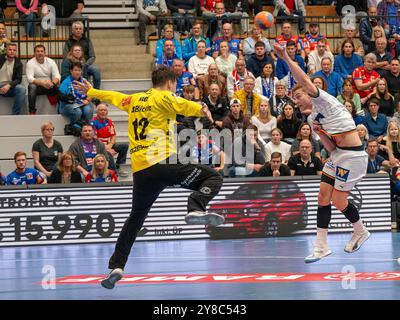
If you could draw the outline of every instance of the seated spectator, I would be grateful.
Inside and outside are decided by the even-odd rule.
[[[36,114],[36,97],[39,95],[46,95],[49,97],[49,101],[53,104],[58,104],[55,98],[58,93],[58,87],[61,78],[56,62],[50,58],[46,57],[46,50],[44,46],[39,44],[34,47],[34,57],[27,62],[26,67],[26,75],[29,83],[28,90],[29,114],[34,115]]]
[[[234,55],[239,58],[240,45],[240,40],[238,39],[233,38],[233,31],[232,24],[228,23],[224,23],[226,24],[223,24],[223,36],[215,38],[212,48],[213,54],[212,53],[213,58],[217,58],[218,55],[220,50],[220,46],[222,42],[224,42],[228,43],[229,51]]]
[[[377,12],[377,8],[372,6],[368,8],[368,16],[361,19],[359,25],[359,33],[361,42],[362,42],[365,54],[367,54],[375,50],[375,46],[373,40],[374,35],[373,32],[373,27],[379,26],[378,25]]]
[[[5,54],[6,52],[6,48],[7,44],[11,42],[12,41],[8,38],[5,24],[2,22],[0,22],[0,54]]]
[[[94,108],[91,102],[91,98],[82,93],[77,89],[73,85],[75,81],[83,83],[82,72],[82,66],[79,61],[71,65],[70,76],[65,79],[61,84],[59,89],[60,97],[60,107],[59,112],[69,120],[71,126],[76,127],[80,127],[79,123],[87,123],[91,120],[93,116],[93,112]]]
[[[255,53],[249,57],[248,61],[247,59],[246,65],[247,69],[255,76],[253,77],[259,77],[261,74],[263,70],[263,66],[267,63],[273,64],[274,60],[266,53],[265,46],[264,42],[260,41],[255,44]]]
[[[226,78],[220,74],[218,67],[214,62],[213,64],[209,65],[207,74],[201,76],[197,79],[198,85],[199,95],[199,99],[202,100],[203,98],[209,94],[209,89],[210,85],[214,83],[218,84],[221,90],[221,94],[222,96],[226,96],[227,95],[226,88]]]
[[[166,67],[171,68],[175,59],[180,59],[175,53],[174,45],[173,41],[167,39],[164,43],[164,47],[163,52],[161,57],[156,58],[155,62],[155,66],[157,67],[163,65],[168,66]]]
[[[253,125],[257,126],[259,134],[265,143],[269,142],[271,138],[271,130],[277,127],[277,119],[271,115],[270,108],[267,100],[263,97],[260,103],[260,105],[257,113],[251,117],[251,121]]]
[[[356,113],[361,115],[365,114],[361,107],[361,100],[359,94],[354,92],[354,91],[351,79],[345,79],[343,82],[342,90],[341,94],[337,96],[338,101],[343,104],[345,100],[352,100],[355,106]]]
[[[164,56],[165,52],[165,42],[168,41],[172,41],[173,43],[173,54],[175,58],[182,59],[182,47],[180,41],[174,38],[174,29],[172,25],[168,24],[164,26],[163,31],[163,37],[156,42],[156,60],[160,59]]]
[[[400,125],[400,101],[397,101],[396,104],[396,111],[393,116],[390,120],[390,121],[394,121]]]
[[[62,153],[58,161],[56,168],[52,171],[50,176],[48,179],[48,184],[58,183],[62,184],[77,183],[82,183],[83,181],[82,176],[77,169],[75,160],[74,156],[71,152],[67,151]]]
[[[181,96],[182,96],[183,87],[188,86],[186,85],[191,85],[195,87],[195,98],[198,98],[198,90],[196,87],[196,82],[191,72],[184,71],[184,64],[183,60],[178,59],[174,59],[172,67],[172,71],[175,73],[176,77],[176,95]]]
[[[275,43],[279,43],[282,47],[286,47],[288,42],[294,42],[295,49],[294,51],[296,52],[304,59],[306,55],[304,49],[300,40],[299,36],[292,34],[292,27],[290,22],[284,22],[281,27],[282,31],[281,35],[277,36],[275,39]]]
[[[243,58],[239,58],[236,62],[235,65],[235,69],[228,74],[227,79],[227,87],[228,97],[233,97],[235,92],[240,90],[244,88],[244,83],[245,79],[250,77],[254,79],[254,75],[248,70],[247,71],[245,61]]]
[[[354,53],[354,43],[350,40],[345,40],[342,42],[341,53],[335,57],[334,71],[340,74],[343,79],[352,79],[352,74],[355,68],[363,66],[363,61],[360,55]]]
[[[221,95],[221,91],[218,84],[211,84],[209,88],[209,95],[205,96],[202,101],[207,105],[214,121],[212,125],[209,120],[205,118],[200,119],[204,126],[210,128],[213,124],[217,129],[221,130],[222,128],[224,118],[226,117],[229,111],[229,104],[226,97]]]
[[[229,130],[234,138],[234,139],[242,134],[243,130],[247,128],[251,123],[249,118],[243,113],[241,103],[239,99],[231,99],[230,104],[230,110],[228,114],[223,121],[222,127]]]
[[[368,139],[366,151],[368,155],[368,159],[367,174],[388,173],[388,171],[391,167],[396,165],[392,152],[385,145],[384,147],[388,152],[391,156],[391,161],[384,158],[378,154],[379,148],[379,142],[375,139]]]
[[[369,112],[365,115],[365,125],[368,131],[370,138],[374,138],[380,143],[386,134],[388,122],[387,117],[383,114],[378,112],[379,110],[379,101],[375,98],[370,98],[367,103]]]
[[[372,53],[368,53],[364,58],[364,67],[359,67],[354,70],[352,75],[354,83],[354,91],[360,95],[362,106],[374,91],[380,77],[378,73],[374,69],[376,62],[376,56]]]
[[[216,144],[213,140],[208,138],[206,134],[200,130],[197,133],[197,144],[192,148],[191,153],[192,158],[194,161],[196,163],[211,167],[212,168],[223,176],[224,175],[223,171],[225,166],[225,155],[223,150],[219,147]]]
[[[151,22],[156,23],[157,17],[164,16],[168,15],[168,9],[165,0],[156,1],[148,0],[136,0],[136,10],[138,13],[139,27],[138,25],[139,37],[139,43],[142,45],[146,44],[146,26]]]
[[[23,66],[21,60],[15,56],[17,56],[17,45],[13,43],[8,43],[5,54],[0,55],[0,95],[7,97],[14,97],[14,103],[12,109],[12,115],[19,115],[23,106],[25,102],[26,88],[21,84],[23,71]]]
[[[63,53],[64,59],[68,53],[71,49],[73,45],[78,44],[83,48],[83,50],[85,61],[85,68],[88,75],[93,77],[93,87],[100,90],[101,82],[101,73],[99,67],[95,63],[96,57],[93,45],[90,39],[84,35],[85,31],[83,23],[80,21],[75,21],[72,25],[72,33],[67,41],[64,46]]]
[[[386,30],[386,34],[389,34],[390,30],[392,30],[395,26],[396,28],[396,22],[398,22],[399,18],[400,4],[398,1],[392,0],[381,0],[377,6],[377,14],[380,19],[380,23],[385,30]]]
[[[87,66],[86,64],[85,66],[85,60],[82,47],[79,45],[73,45],[67,55],[63,60],[61,66],[61,82],[65,80],[69,75],[70,77],[70,69],[72,64],[76,62],[78,62],[82,64],[83,68],[82,74],[84,78],[88,79]]]
[[[383,139],[380,145],[379,152],[379,154],[387,160],[390,160],[389,155],[388,149],[390,150],[393,155],[395,159],[395,165],[398,166],[400,161],[400,128],[399,124],[394,121],[390,121],[388,125],[386,136]],[[383,145],[387,147],[388,148],[383,148]]]
[[[385,73],[386,70],[390,71],[390,63],[393,58],[392,54],[386,50],[387,45],[387,41],[385,37],[381,37],[376,39],[375,44],[376,42],[376,50],[373,52],[377,58],[377,61],[374,67],[375,71],[377,71],[380,76],[382,77]]]
[[[363,57],[365,53],[364,50],[363,45],[359,38],[358,39],[356,34],[355,27],[356,26],[350,26],[350,25],[345,28],[344,38],[338,39],[336,42],[335,54],[343,54],[343,42],[346,41],[352,41],[354,49],[353,52]]]
[[[304,17],[306,16],[306,12],[303,0],[286,1],[284,0],[276,0],[275,9],[278,13],[273,16],[282,17],[288,17],[294,20],[297,20],[299,32],[303,35],[305,32],[305,22]]]
[[[319,26],[317,22],[311,22],[309,25],[309,32],[306,32],[305,36],[302,41],[302,43],[306,56],[309,56],[309,54],[317,49],[319,41],[324,40],[323,42],[325,46],[326,51],[331,52],[328,41],[327,42],[326,36],[320,34]]]
[[[275,152],[279,152],[282,156],[282,162],[286,164],[287,164],[288,161],[290,157],[290,150],[291,146],[287,143],[283,141],[281,141],[283,136],[283,135],[282,131],[278,128],[274,128],[271,132],[271,141],[267,143],[265,147],[266,155],[266,161],[270,161],[271,159],[271,155]]]
[[[35,32],[36,18],[38,17],[38,13],[37,6],[39,1],[37,0],[31,1],[33,0],[27,1],[29,0],[16,0],[15,2],[17,9],[20,13],[19,18],[25,21],[25,36],[31,38],[35,37]],[[30,8],[35,8],[37,9],[32,9]]]
[[[343,80],[342,78],[337,72],[333,71],[332,59],[328,58],[322,58],[321,63],[322,69],[314,74],[312,75],[315,76],[319,76],[323,78],[327,84],[327,92],[331,95],[335,97],[336,97],[341,93],[343,85]]]
[[[93,127],[95,134],[95,138],[99,140],[104,143],[108,157],[112,158],[117,155],[117,159],[115,164],[116,170],[119,176],[123,177],[127,177],[128,173],[120,168],[122,164],[123,166],[126,162],[127,154],[129,147],[129,143],[117,142],[117,135],[114,123],[108,116],[108,108],[105,103],[101,103],[96,107],[96,112],[97,116],[93,118],[90,122]]]
[[[323,174],[322,173],[323,165],[320,158],[316,157],[313,151],[311,142],[307,139],[305,139],[300,142],[299,146],[300,152],[292,156],[288,161],[288,165],[290,169],[292,177],[293,176],[319,175]]]
[[[389,93],[393,96],[396,101],[400,101],[400,64],[399,60],[394,58],[391,62],[390,65],[390,71],[386,71],[383,77],[384,78],[386,79],[388,87]]]
[[[47,177],[50,177],[51,173],[56,167],[58,161],[60,157],[63,152],[63,148],[60,142],[54,139],[54,125],[50,122],[45,122],[41,127],[42,138],[35,141],[32,147],[32,156],[34,163],[34,167],[41,172]]]
[[[243,113],[250,118],[257,113],[261,100],[261,96],[253,92],[255,84],[255,80],[251,77],[247,77],[244,81],[244,88],[238,91],[235,91],[233,97],[239,99],[241,102]]]
[[[294,140],[295,140],[301,124],[301,122],[296,116],[294,112],[294,107],[290,104],[286,104],[283,108],[283,112],[277,119],[277,126],[281,131],[283,135],[282,138],[286,143],[292,144]]]
[[[279,81],[275,76],[275,70],[274,63],[272,62],[266,62],[262,67],[261,69],[262,71],[259,77],[256,78],[255,83],[255,89],[254,89],[256,93],[265,97],[270,100],[275,94],[275,84]]]
[[[352,116],[356,126],[359,124],[364,124],[365,120],[364,116],[358,115],[357,114],[355,105],[353,101],[351,100],[345,100],[343,104]]]
[[[241,153],[237,151],[232,152],[235,156],[233,160],[233,164],[229,171],[231,177],[247,177],[258,176],[258,173],[262,167],[266,162],[266,155],[263,142],[259,140],[259,136],[258,129],[255,125],[249,124],[242,135],[234,140],[233,147],[241,149]],[[240,154],[240,158],[238,159],[238,154]]]
[[[76,159],[77,163],[77,169],[85,178],[92,169],[93,164],[93,160],[97,154],[106,154],[106,149],[104,144],[99,140],[94,138],[94,130],[92,125],[88,124],[82,125],[81,138],[72,143],[69,149],[69,151],[73,153]],[[110,169],[115,169],[115,166],[113,158],[109,158],[110,165]]]
[[[333,54],[329,51],[327,49],[327,43],[326,39],[323,38],[319,40],[314,51],[313,49],[308,55],[308,61],[307,66],[308,72],[309,74],[313,74],[322,69],[322,67],[321,63],[323,58],[328,58],[332,61],[334,61],[334,59]]]
[[[370,97],[373,97],[379,100],[379,112],[384,114],[388,117],[392,117],[394,114],[395,110],[395,106],[394,97],[389,93],[387,83],[384,77],[378,81],[376,88],[376,92]]]
[[[15,153],[14,157],[14,161],[16,165],[16,170],[7,175],[6,180],[6,185],[20,185],[41,184],[46,184],[47,182],[46,176],[37,170],[33,168],[26,168],[27,162],[27,156],[25,152],[18,151],[20,152]]]
[[[323,77],[321,76],[312,76],[314,77],[310,78],[312,82],[316,87],[325,91],[327,91],[327,84]]]
[[[177,129],[178,133],[183,130],[186,129],[196,130],[195,120],[199,118],[195,117],[192,117],[194,116],[188,117],[183,116],[185,115],[177,115],[176,119],[177,123]],[[182,97],[190,101],[195,101],[195,90],[196,88],[192,85],[187,85],[183,87],[182,92]]]
[[[177,26],[177,30],[181,33],[185,32],[189,32],[195,19],[195,15],[197,10],[197,0],[166,0],[167,7],[172,12],[172,16],[176,18],[174,21]]]
[[[385,38],[385,31],[381,25],[376,25],[378,26],[373,27],[372,35],[370,44],[370,48],[371,52],[375,52],[377,47],[376,44],[376,40],[380,38]],[[390,50],[390,46],[387,46],[386,49],[389,50]]]
[[[215,59],[215,63],[216,63],[221,74],[225,76],[226,77],[231,74],[234,69],[235,69],[235,65],[237,61],[237,57],[234,55],[230,53],[228,43],[226,42],[221,42],[220,45],[220,55]]]
[[[287,95],[287,87],[285,82],[281,81],[278,80],[275,85],[275,95],[274,95],[270,98],[269,103],[271,111],[271,114],[276,117],[280,116],[283,112],[283,108],[287,103],[291,103],[294,104],[294,103],[291,98]]]
[[[84,8],[84,0],[56,1],[58,0],[41,0],[42,8],[42,12],[48,12],[47,5],[51,5],[55,8],[56,12],[56,18],[70,18],[76,20],[83,19],[82,12]]]
[[[118,180],[117,176],[113,170],[109,169],[108,170],[109,164],[107,158],[104,154],[98,154],[93,158],[93,163],[92,170],[86,175],[85,180],[86,183],[103,182],[118,182]]]
[[[197,54],[197,46],[200,41],[204,41],[206,45],[206,47],[205,51],[207,55],[211,55],[211,49],[210,40],[207,38],[203,37],[202,32],[202,24],[197,22],[193,24],[191,35],[186,38],[183,43],[182,54],[186,65],[188,63],[190,58],[191,58]]]
[[[286,165],[282,163],[282,155],[278,152],[273,152],[271,155],[271,160],[263,165],[259,172],[260,177],[261,176],[268,177],[291,176],[290,168]]]
[[[260,41],[264,43],[265,45],[265,50],[267,54],[271,56],[274,60],[278,60],[277,59],[273,53],[272,50],[271,46],[268,39],[263,36],[263,33],[261,29],[255,24],[254,24],[252,28],[252,36],[247,38],[243,40],[243,52],[246,60],[248,60],[252,55],[256,53],[255,50],[255,44]]]
[[[207,73],[208,67],[215,62],[213,58],[207,55],[206,54],[206,43],[204,40],[200,40],[197,44],[197,54],[194,56],[190,58],[188,65],[188,69],[193,75],[195,79]]]
[[[319,142],[313,138],[312,131],[312,130],[309,123],[305,122],[300,125],[297,135],[295,140],[294,138],[292,145],[291,146],[291,152],[292,156],[299,154],[300,150],[300,142],[304,140],[309,140],[312,146],[312,152],[317,158],[321,159],[320,146]]]
[[[296,54],[296,46],[294,41],[288,41],[286,44],[286,50],[289,56],[292,60],[297,62],[301,69],[305,72],[306,72],[305,64],[304,60],[301,56]],[[276,65],[276,75],[280,81],[281,80],[288,75],[290,71],[289,67],[286,62],[279,58],[278,59]]]
[[[365,149],[367,144],[367,142],[369,139],[369,137],[367,129],[364,124],[358,124],[356,127],[358,134],[362,143],[363,149]]]

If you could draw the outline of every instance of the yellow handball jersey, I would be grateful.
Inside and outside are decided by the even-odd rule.
[[[130,95],[123,94],[118,92],[98,90],[91,88],[86,95],[111,104],[128,113],[128,129],[130,144],[130,149],[132,168],[132,172],[137,172],[147,168],[164,160],[176,153],[174,133],[174,126],[176,122],[176,115],[192,116],[201,117],[205,115],[201,112],[202,106],[197,103],[175,96],[172,92],[153,89],[147,90],[149,91]]]

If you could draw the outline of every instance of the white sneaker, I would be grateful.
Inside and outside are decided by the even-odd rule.
[[[305,263],[312,263],[318,261],[324,257],[325,257],[331,254],[332,253],[327,243],[321,242],[322,241],[317,241],[314,246],[312,254],[308,256],[304,259]]]
[[[209,213],[198,211],[193,211],[188,213],[185,217],[185,221],[187,224],[198,225],[208,225],[217,226],[223,223],[224,223],[225,219],[223,216],[215,213]]]
[[[101,284],[104,288],[109,289],[113,289],[116,283],[117,282],[122,279],[123,271],[122,269],[118,268],[114,269],[113,269],[105,279],[101,281]]]
[[[370,232],[364,227],[364,229],[363,231],[359,233],[353,232],[351,239],[348,241],[344,249],[345,252],[350,253],[354,252],[358,250],[359,250],[362,245],[370,236]]]

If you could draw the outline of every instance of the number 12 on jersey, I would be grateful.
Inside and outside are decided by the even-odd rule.
[[[135,136],[135,140],[142,140],[146,139],[146,129],[149,124],[149,122],[147,118],[142,118],[140,119],[136,119],[132,122]]]

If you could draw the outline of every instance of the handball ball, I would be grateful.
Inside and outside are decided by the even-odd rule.
[[[275,20],[273,16],[270,12],[266,11],[261,11],[263,12],[259,12],[254,18],[254,22],[260,29],[265,30],[266,30],[274,25]]]

